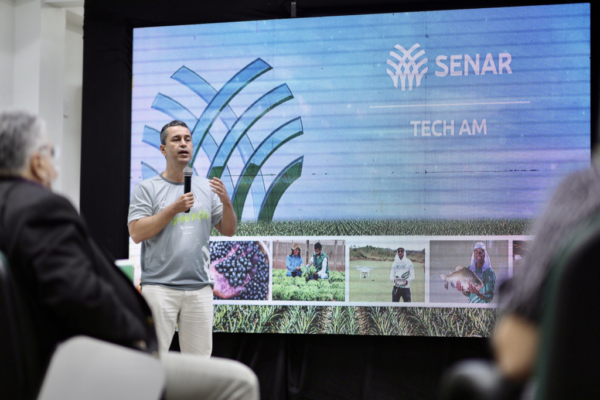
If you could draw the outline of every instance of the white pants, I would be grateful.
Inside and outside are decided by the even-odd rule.
[[[168,352],[160,354],[160,359],[166,371],[166,400],[194,400],[198,399],[213,400],[229,399],[234,400],[258,400],[260,396],[258,379],[251,369],[238,362],[224,359],[199,357],[195,355]]]
[[[259,400],[258,379],[251,369],[237,361],[171,352],[160,353],[159,361],[164,371],[157,369],[157,360],[150,355],[90,337],[76,336],[59,345],[50,362],[39,397],[46,399],[85,399],[91,387],[95,392],[90,397],[95,399],[126,398],[144,398],[150,395],[157,395],[156,391],[164,389],[166,400],[190,400],[194,399],[217,400]],[[164,376],[165,380],[163,389],[155,380]],[[148,383],[149,378],[153,380],[150,385],[138,389],[137,385]]]
[[[209,357],[212,352],[213,299],[212,287],[208,286],[198,290],[189,291],[183,290],[177,290],[155,285],[144,285],[141,292],[152,312],[158,339],[160,352],[168,352],[175,330],[176,323],[178,327],[179,340],[181,352]]]

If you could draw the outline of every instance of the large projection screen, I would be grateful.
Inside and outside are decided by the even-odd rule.
[[[312,333],[380,335],[489,336],[495,322],[498,286],[522,267],[532,235],[531,224],[543,209],[557,183],[569,173],[590,165],[590,4],[559,5],[383,14],[144,28],[134,29],[131,173],[131,187],[164,171],[166,161],[160,152],[159,129],[174,118],[186,122],[194,137],[194,175],[223,179],[239,219],[237,235],[225,238],[212,229],[210,271],[215,279],[214,331],[231,332]],[[318,242],[327,256],[329,273],[314,279],[308,264]],[[203,215],[178,215],[170,224],[185,226]],[[483,296],[457,291],[457,283],[472,284]],[[130,256],[135,262],[139,281],[139,247],[130,241]],[[245,265],[241,278],[226,277],[230,266]],[[474,254],[484,257],[484,267],[476,272]],[[290,257],[295,247],[301,248],[297,258]],[[288,276],[288,266],[300,276]]]

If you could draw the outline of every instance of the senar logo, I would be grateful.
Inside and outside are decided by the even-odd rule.
[[[449,72],[451,76],[456,76],[469,75],[469,69],[476,75],[485,75],[485,73],[502,74],[504,70],[509,74],[513,74],[510,65],[512,58],[511,53],[498,53],[497,64],[491,53],[487,53],[480,69],[480,54],[476,54],[474,58],[467,54],[464,55],[464,65],[463,62],[463,55],[450,55],[450,61],[448,66],[447,64],[448,56],[444,55],[439,55],[436,59],[436,65],[442,69],[435,72],[435,76],[442,77],[447,76]]]
[[[409,91],[413,90],[413,82],[416,78],[416,87],[418,87],[424,74],[428,71],[428,67],[419,70],[422,66],[428,62],[428,58],[422,58],[417,64],[417,60],[426,53],[424,50],[419,50],[416,54],[412,55],[413,51],[417,50],[420,46],[417,42],[408,50],[404,49],[401,45],[397,44],[393,47],[401,52],[401,54],[392,51],[388,54],[399,62],[395,63],[391,60],[387,59],[387,64],[393,67],[394,71],[387,69],[386,70],[388,74],[393,80],[394,87],[398,88],[398,78],[400,78],[401,86],[401,90],[405,91],[407,77]]]

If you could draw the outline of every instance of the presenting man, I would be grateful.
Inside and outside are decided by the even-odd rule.
[[[316,268],[317,272],[316,271],[310,279],[329,279],[328,257],[322,250],[322,245],[318,241],[314,246],[314,252],[312,256],[307,263],[307,265],[312,265]]]
[[[142,242],[141,261],[142,274],[141,278],[142,294],[148,303],[155,318],[160,350],[165,352],[169,349],[177,323],[181,352],[208,356],[212,353],[213,290],[214,282],[209,271],[210,261],[209,238],[212,225],[225,236],[234,236],[237,226],[236,216],[224,185],[217,177],[210,181],[197,176],[192,179],[191,192],[184,194],[184,169],[190,163],[194,149],[190,131],[185,123],[175,120],[165,125],[160,132],[160,149],[166,160],[166,169],[161,174],[141,182],[134,189],[129,211],[128,223],[130,235],[135,243]]]
[[[392,302],[399,302],[401,297],[404,302],[411,302],[411,296],[410,283],[415,277],[413,262],[405,255],[405,249],[401,247],[397,249],[398,250],[391,268],[390,278],[394,284],[392,295]]]
[[[68,200],[51,192],[50,187],[56,176],[53,160],[53,149],[40,119],[25,112],[0,112],[0,249],[6,256],[15,284],[23,299],[22,307],[34,326],[35,347],[27,349],[44,368],[28,387],[24,398],[35,398],[46,367],[55,348],[59,343],[77,335],[86,335],[156,355],[158,344],[153,321],[149,307],[127,278],[101,250],[92,238],[85,224]],[[166,371],[165,398],[171,399],[207,398],[232,399],[258,399],[258,384],[255,376],[248,368],[236,362],[175,353],[160,353],[160,359]]]

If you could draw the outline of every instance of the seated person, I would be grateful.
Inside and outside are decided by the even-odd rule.
[[[573,228],[600,208],[600,167],[595,160],[589,169],[583,170],[570,175],[564,179],[557,189],[542,216],[538,221],[533,242],[527,255],[523,260],[522,268],[515,272],[515,276],[500,287],[499,300],[501,315],[498,321],[492,341],[498,365],[504,376],[511,380],[522,382],[530,378],[534,365],[539,334],[538,329],[541,319],[543,288],[549,273],[554,251]]]
[[[318,270],[311,277],[310,279],[329,279],[328,257],[322,250],[322,245],[318,241],[314,246],[314,250],[313,254],[307,263],[307,266],[313,265]]]
[[[301,251],[300,247],[295,243],[294,246],[291,250],[291,254],[286,256],[286,263],[287,271],[286,276],[296,277],[302,275],[301,266],[303,262],[301,255],[300,256]]]
[[[41,120],[25,112],[2,112],[0,116],[0,249],[7,257],[15,283],[25,300],[23,306],[31,317],[36,332],[42,332],[37,338],[38,347],[36,351],[45,370],[57,344],[77,335],[85,335],[148,353],[159,357],[166,371],[166,399],[208,398],[231,399],[258,399],[258,383],[255,375],[249,368],[235,361],[204,358],[176,353],[157,353],[158,346],[156,332],[149,307],[128,279],[114,264],[93,240],[85,223],[68,200],[51,192],[51,184],[56,175],[53,159],[53,148]],[[43,377],[39,376],[38,389]]]

